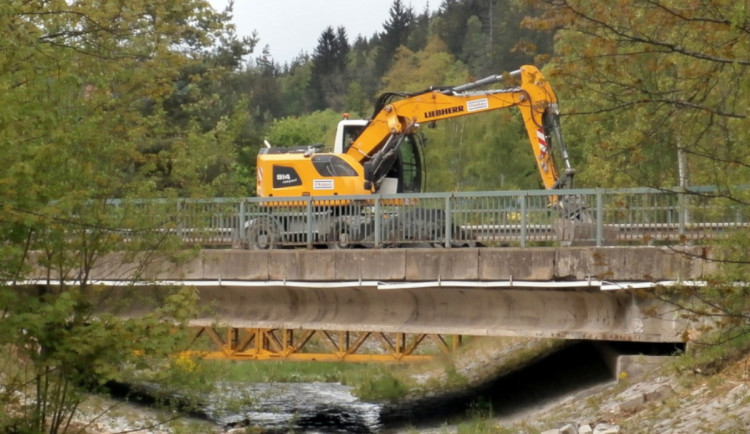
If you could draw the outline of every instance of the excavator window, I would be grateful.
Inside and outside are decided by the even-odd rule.
[[[365,128],[364,126],[355,126],[349,125],[344,128],[344,132],[343,153],[346,153],[353,143],[361,134]]]
[[[402,192],[420,192],[422,188],[421,148],[417,136],[409,136],[406,143],[402,145],[400,152]]]
[[[357,176],[357,171],[341,158],[335,155],[313,155],[311,159],[314,167],[319,174],[324,177],[334,177]]]

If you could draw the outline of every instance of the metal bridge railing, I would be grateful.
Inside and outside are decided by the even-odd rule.
[[[230,198],[141,201],[110,201],[115,213],[133,212],[151,216],[152,228],[179,234],[189,244],[247,246],[248,238],[256,235],[252,231],[267,229],[272,236],[262,238],[268,245],[258,247],[273,247],[277,245],[311,247],[318,245],[343,248],[358,245],[367,247],[416,246],[515,245],[519,246],[556,245],[567,237],[577,243],[595,245],[659,243],[674,244],[714,239],[732,229],[746,227],[750,218],[750,209],[732,200],[720,197],[712,187],[700,187],[684,192],[645,188],[625,189],[590,189],[556,190],[554,195],[545,190],[486,192],[476,192],[283,198]],[[574,200],[585,207],[586,218],[575,223],[561,218],[561,202]]]

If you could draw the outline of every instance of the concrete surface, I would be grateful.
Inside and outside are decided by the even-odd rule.
[[[706,247],[570,247],[566,248],[498,248],[307,250],[301,249],[260,251],[238,250],[202,250],[198,257],[178,265],[165,261],[152,263],[144,272],[143,279],[230,280],[344,281],[359,280],[399,281],[466,280],[486,281],[507,280],[551,281],[596,279],[618,281],[647,282],[669,280],[701,280],[716,267],[710,260],[711,250]],[[122,259],[114,254],[92,272],[92,278],[99,279],[128,278],[127,270],[135,268],[123,263]]]
[[[143,271],[121,256],[111,255],[92,272],[91,279],[126,280],[139,276],[138,281],[173,280],[192,280],[200,295],[201,305],[210,308],[194,324],[209,325],[217,322],[237,328],[274,328],[510,336],[547,337],[655,342],[680,342],[689,325],[677,317],[671,305],[629,290],[603,291],[584,286],[587,279],[627,282],[643,282],[704,279],[713,268],[709,248],[609,247],[573,247],[569,248],[497,249],[473,248],[449,249],[302,250],[249,251],[243,250],[202,250],[197,257],[180,264],[151,261]],[[122,315],[138,315],[159,305],[167,290],[162,286],[127,286],[106,291],[107,298],[128,305],[119,311]],[[397,285],[356,285],[357,281],[427,283],[423,288],[401,288]],[[524,281],[526,288],[508,287],[481,288],[481,282]],[[543,282],[575,281],[576,287],[549,289]],[[113,302],[103,301],[102,309],[113,309]],[[348,287],[332,287],[331,282],[344,282]]]
[[[205,313],[193,321],[193,325],[208,326],[219,324],[239,328],[293,329],[342,331],[391,332],[486,336],[515,336],[650,342],[679,342],[686,325],[676,317],[670,306],[648,299],[640,299],[629,291],[570,291],[531,289],[486,289],[449,287],[389,290],[379,290],[375,287],[311,288],[280,286],[239,287],[231,286],[205,286],[197,288]],[[102,310],[114,309],[115,303],[121,316],[138,316],[158,306],[167,291],[164,287],[118,287],[106,292],[109,302],[98,304]]]

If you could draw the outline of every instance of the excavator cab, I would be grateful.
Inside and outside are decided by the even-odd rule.
[[[398,139],[394,152],[389,153],[375,164],[371,160],[364,162],[365,180],[379,193],[417,193],[423,191],[425,182],[424,151],[425,138],[420,132],[407,135]],[[334,148],[334,153],[346,153],[354,142],[360,136],[367,126],[367,122],[359,120],[344,120],[339,123]]]

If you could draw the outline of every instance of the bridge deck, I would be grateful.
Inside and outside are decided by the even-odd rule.
[[[244,251],[238,250],[204,250],[194,259],[178,265],[170,262],[152,263],[136,286],[128,282],[135,267],[117,255],[109,256],[91,275],[110,287],[100,305],[103,310],[119,309],[117,314],[134,317],[158,307],[165,294],[164,283],[195,286],[205,313],[193,321],[198,337],[209,342],[208,354],[217,357],[256,359],[273,358],[324,358],[304,352],[304,343],[317,336],[331,349],[328,358],[342,360],[379,359],[360,352],[364,339],[378,340],[387,353],[383,360],[408,360],[422,357],[415,347],[423,341],[450,342],[450,336],[508,336],[652,342],[681,342],[690,326],[676,314],[671,305],[626,288],[659,281],[701,281],[713,270],[710,249],[702,247],[669,248],[647,247],[578,247],[574,248],[315,250]],[[450,347],[444,343],[438,349]]]

